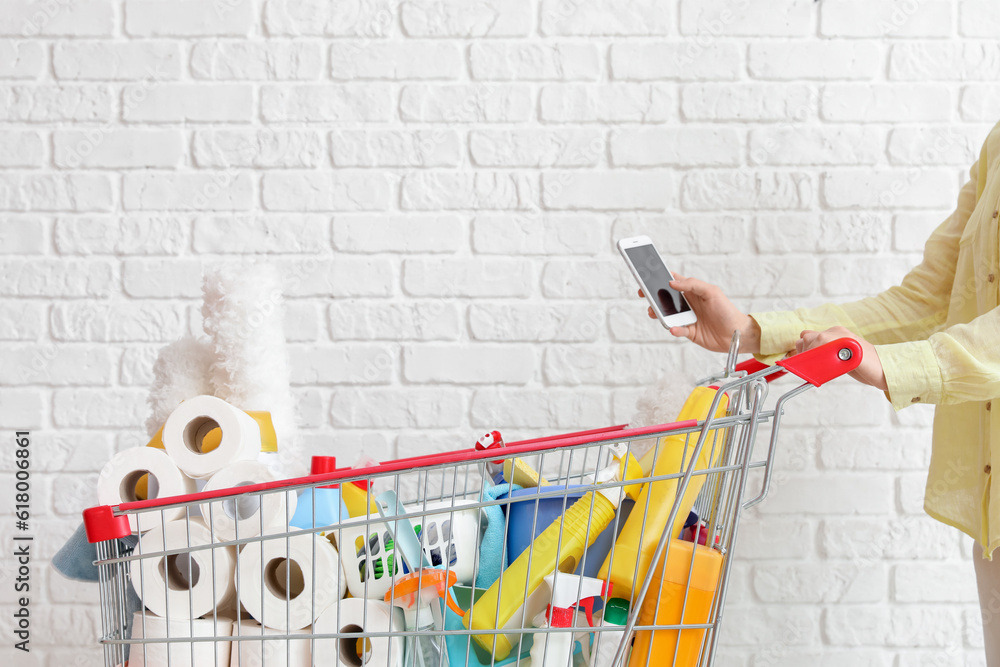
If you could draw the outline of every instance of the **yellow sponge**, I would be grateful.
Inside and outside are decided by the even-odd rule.
[[[503,478],[509,483],[516,484],[525,488],[531,488],[550,485],[550,483],[544,478],[532,467],[522,459],[518,458],[504,460],[503,468]]]

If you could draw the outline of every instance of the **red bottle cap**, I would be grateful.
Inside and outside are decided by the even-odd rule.
[[[336,461],[336,457],[330,456],[313,456],[311,459],[311,475],[323,474],[335,471],[337,468]],[[340,484],[334,484],[328,486],[318,488],[339,488]]]

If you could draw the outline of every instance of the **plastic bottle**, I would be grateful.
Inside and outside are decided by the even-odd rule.
[[[624,634],[623,626],[627,624],[629,608],[629,601],[621,598],[611,598],[606,602],[601,619],[601,626],[607,628],[620,628],[616,630],[607,630],[594,634],[594,644],[591,655],[590,667],[611,667]],[[628,665],[629,651],[627,648],[619,665]]]
[[[652,564],[652,559],[674,503],[680,502],[674,524],[671,528],[671,537],[678,537],[693,505],[705,482],[706,475],[693,474],[683,498],[676,500],[679,478],[646,483],[614,546],[598,573],[599,577],[612,583],[618,596],[633,599],[635,583],[643,581]],[[653,476],[683,473],[689,466],[700,432],[661,437],[657,447],[659,451]],[[696,387],[689,396],[678,417],[678,421],[693,419],[705,420],[718,390],[714,387]],[[713,430],[708,433],[700,454],[695,464],[695,471],[704,470],[718,463],[724,440],[724,430]],[[723,394],[715,411],[715,417],[725,416],[729,398]]]
[[[709,624],[716,589],[720,579],[723,557],[718,550],[679,540],[671,540],[668,557],[661,560],[640,610],[637,625],[656,625]],[[652,630],[636,631],[629,667],[645,667],[654,665],[658,667],[695,667],[698,663],[706,629],[692,628],[681,630]]]
[[[504,572],[463,617],[463,624],[468,629],[481,630],[512,629],[511,633],[471,635],[476,642],[499,661],[507,658],[517,639],[516,629],[522,627],[525,617],[531,618],[546,605],[547,597],[541,587],[546,576],[557,570],[562,573],[572,573],[586,550],[611,522],[624,495],[636,498],[640,487],[634,484],[623,487],[612,487],[588,492],[568,508],[565,514],[553,521]],[[628,453],[624,444],[610,446],[617,462],[601,470],[590,483],[603,484],[609,482],[636,479],[641,476],[641,469],[635,457]]]
[[[536,628],[573,628],[576,615],[573,606],[582,605],[588,609],[588,621],[593,624],[592,608],[594,599],[605,593],[605,581],[566,573],[553,573],[543,578],[551,592],[551,601],[545,612],[538,614],[533,621]],[[576,640],[574,633],[567,631],[550,633],[534,633],[533,643],[530,655],[532,667],[570,667]]]
[[[368,480],[359,480],[342,486],[342,501],[347,509],[349,516],[353,518],[358,517],[380,517],[378,503],[370,492],[370,484]],[[378,466],[377,462],[368,457],[362,457],[352,467],[357,469]]]
[[[444,619],[437,599],[442,596],[454,613],[462,614],[462,610],[451,598],[447,590],[456,583],[456,574],[435,569],[424,569],[401,578],[385,596],[385,601],[404,610],[406,631],[421,631],[436,630],[439,634],[444,631]],[[405,637],[403,667],[447,667],[449,662],[443,634],[410,635]]]
[[[299,496],[295,511],[289,525],[302,529],[308,529],[335,525],[349,516],[341,502],[339,484],[305,489]],[[311,474],[322,474],[336,469],[336,457],[322,456],[313,456],[311,460]]]

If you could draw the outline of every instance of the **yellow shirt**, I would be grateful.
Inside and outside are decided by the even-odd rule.
[[[1000,486],[994,490],[991,472],[992,450],[1000,451],[1000,418],[994,418],[991,401],[1000,397],[1000,310],[997,306],[1000,283],[998,213],[1000,206],[1000,123],[992,129],[960,193],[955,211],[935,230],[925,245],[923,260],[897,285],[874,297],[842,305],[831,304],[788,312],[751,314],[761,327],[761,359],[768,362],[793,349],[802,329],[822,330],[839,324],[875,344],[888,383],[887,395],[896,411],[914,403],[936,403],[932,452],[924,506],[929,515],[970,535],[981,544],[988,559],[1000,542]]]

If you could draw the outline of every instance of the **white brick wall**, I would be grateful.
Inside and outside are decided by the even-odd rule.
[[[360,448],[379,459],[463,446],[482,428],[499,428],[511,438],[627,421],[638,392],[663,372],[695,377],[722,361],[670,340],[646,316],[612,244],[619,236],[648,232],[679,271],[719,282],[745,307],[785,307],[858,297],[888,286],[916,261],[927,233],[945,216],[988,128],[1000,117],[1000,13],[996,2],[972,0],[325,0],[38,0],[0,0],[0,408],[0,428],[34,428],[40,555],[49,559],[92,498],[93,476],[114,450],[141,443],[149,372],[158,346],[198,328],[201,269],[247,254],[266,257],[284,270],[295,389],[307,446],[351,461]],[[773,498],[744,518],[720,664],[728,667],[982,665],[969,540],[921,514],[930,436],[927,405],[894,415],[879,395],[844,382],[802,398],[789,408]],[[96,590],[47,574],[39,561],[34,665],[98,665]],[[11,460],[2,458],[0,496],[9,497]],[[3,588],[0,627],[8,637],[10,590]]]

